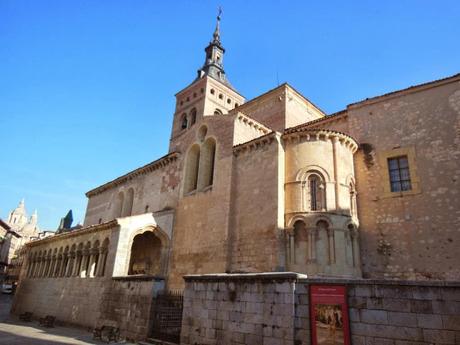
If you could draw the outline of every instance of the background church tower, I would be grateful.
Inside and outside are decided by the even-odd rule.
[[[8,220],[8,224],[15,230],[19,230],[23,228],[28,222],[28,218],[26,212],[24,199],[22,199],[19,204],[14,210],[9,213]]]
[[[203,66],[198,70],[198,74],[195,80],[188,86],[176,94],[176,105],[171,136],[170,148],[170,152],[175,151],[176,145],[176,141],[190,128],[207,116],[220,116],[228,114],[229,111],[244,103],[244,97],[236,91],[227,79],[223,65],[223,59],[225,51],[220,38],[220,28],[221,12],[220,9],[212,39],[205,49],[205,61]]]

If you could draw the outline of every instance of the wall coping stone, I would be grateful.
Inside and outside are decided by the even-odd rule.
[[[110,229],[115,227],[119,225],[117,218],[109,221],[99,224],[90,225],[86,227],[82,227],[82,228],[71,231],[58,234],[29,242],[25,244],[28,248],[45,244],[67,238],[72,237],[83,235],[93,232],[101,231]]]
[[[433,281],[411,280],[401,280],[379,279],[362,279],[358,278],[354,279],[350,278],[323,278],[314,277],[310,278],[302,278],[298,279],[298,283],[317,284],[327,284],[356,285],[381,285],[404,286],[413,286],[436,287],[460,287],[460,281]]]
[[[183,278],[186,282],[195,282],[210,281],[214,282],[231,281],[253,281],[274,280],[295,281],[299,283],[310,284],[319,284],[364,285],[381,285],[404,286],[447,287],[460,287],[460,281],[433,281],[411,280],[370,279],[354,278],[345,278],[333,277],[329,278],[325,277],[309,277],[304,274],[293,272],[262,272],[258,273],[221,273],[184,275]]]
[[[166,279],[163,276],[153,275],[138,274],[136,275],[120,276],[112,277],[112,280],[121,281],[162,281]]]
[[[275,280],[280,281],[296,281],[301,278],[307,279],[307,275],[302,274],[293,272],[265,272],[261,273],[216,273],[212,274],[190,275],[186,275],[182,277],[186,282],[205,281],[214,281],[212,282],[221,281],[271,281]]]

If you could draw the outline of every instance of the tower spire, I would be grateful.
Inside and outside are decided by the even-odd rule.
[[[219,6],[215,30],[214,30],[213,34],[213,39],[205,49],[206,54],[205,61],[204,65],[198,70],[198,75],[195,81],[196,81],[206,76],[212,77],[214,79],[220,82],[233,89],[231,85],[227,80],[223,66],[223,58],[225,51],[224,47],[222,46],[221,39],[220,24],[222,12],[222,8]]]
[[[222,9],[219,5],[218,12],[215,30],[213,34],[213,43],[221,44],[220,39],[220,22],[222,13]]]

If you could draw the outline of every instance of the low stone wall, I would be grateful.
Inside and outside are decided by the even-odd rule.
[[[25,312],[32,312],[35,318],[43,317],[47,315],[54,315],[59,322],[90,328],[94,327],[99,317],[99,307],[102,294],[105,285],[110,283],[110,278],[99,278],[83,279],[75,277],[67,278],[44,278],[38,279],[28,278],[22,279],[14,297],[12,309],[12,313],[19,315]]]
[[[131,340],[143,340],[147,338],[150,327],[150,322],[152,299],[156,293],[164,288],[164,281],[160,280],[152,281],[153,278],[129,276],[127,277],[113,278],[111,284],[105,287],[100,301],[98,326],[107,325],[116,326],[120,328],[122,337]]]
[[[218,275],[185,276],[186,286],[184,293],[184,302],[181,344],[185,345],[220,344],[293,344],[296,308],[295,297],[295,283],[298,278],[297,274],[289,273],[279,274]]]
[[[183,321],[181,339],[181,345],[272,344],[308,345],[311,341],[309,309],[309,286],[314,285],[324,285],[331,284],[347,286],[351,338],[354,345],[382,344],[389,345],[460,344],[460,282],[422,282],[328,279],[307,279],[294,273],[272,273],[270,274],[227,274],[186,276],[185,281]]]
[[[455,344],[460,344],[460,283],[445,283],[401,282],[395,283],[378,281],[374,282],[359,281],[349,283],[348,295],[350,324],[353,344],[358,345],[377,344],[388,345]]]
[[[164,287],[164,281],[150,276],[139,277],[133,276],[114,278],[89,278],[83,279],[74,277],[64,278],[53,278],[31,279],[27,278],[23,280],[15,296],[12,311],[16,315],[26,312],[33,312],[35,318],[51,315],[55,316],[58,322],[90,329],[104,325],[120,327],[121,337],[136,340],[142,340],[147,337],[149,328],[150,310],[154,293]]]

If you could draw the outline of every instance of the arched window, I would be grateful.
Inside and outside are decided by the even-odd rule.
[[[101,254],[100,262],[100,266],[97,273],[98,276],[104,276],[105,274],[107,257],[108,253],[109,244],[109,240],[107,237],[103,242],[100,251],[100,256]]]
[[[69,255],[69,246],[66,246],[66,247],[63,254],[63,263],[60,274],[61,277],[67,276],[67,271],[69,263],[70,256]]]
[[[55,268],[54,275],[55,277],[59,277],[60,275],[61,270],[62,266],[63,258],[63,248],[61,247],[57,255],[57,263]]]
[[[99,249],[99,242],[100,241],[96,240],[91,249],[90,263],[89,274],[90,277],[95,277],[97,274],[98,265],[99,261],[100,254]]]
[[[308,193],[309,205],[310,211],[320,211],[326,209],[325,200],[325,186],[323,178],[319,174],[313,173],[308,176],[307,183]]]
[[[184,185],[184,193],[188,193],[197,189],[198,177],[199,169],[200,153],[200,149],[199,145],[195,144],[190,149],[187,156],[186,167],[186,171]]]
[[[73,276],[75,268],[76,258],[76,246],[74,243],[71,247],[69,255],[70,259],[69,260],[69,267],[67,271],[66,276],[69,277]]]
[[[37,266],[36,270],[35,277],[40,277],[41,270],[42,264],[42,252],[40,251],[37,258]]]
[[[222,111],[220,109],[216,108],[214,112],[214,115],[223,115]]]
[[[190,126],[193,126],[196,122],[197,111],[196,108],[193,108],[190,112]]]
[[[122,216],[124,199],[124,195],[123,192],[119,192],[114,203],[113,214],[113,218],[117,218]]]
[[[46,256],[46,267],[44,273],[44,277],[48,277],[51,263],[52,255],[52,251],[50,248]]]
[[[329,223],[323,220],[321,220],[316,223],[318,238],[318,262],[320,263],[329,265],[335,263],[335,241],[334,230],[330,228]]]
[[[125,217],[132,215],[133,204],[134,198],[134,192],[133,188],[129,188],[126,194],[126,197],[124,201],[122,216]]]
[[[82,266],[81,268],[80,277],[82,277],[83,278],[88,276],[89,274],[90,261],[90,257],[91,243],[89,242],[88,241],[83,250]]]
[[[31,275],[33,261],[33,257],[34,257],[32,253],[30,253],[28,257],[27,264],[28,262],[27,277],[29,277],[30,279]]]
[[[183,130],[187,128],[188,126],[188,120],[186,114],[184,113],[181,118],[181,129]]]
[[[80,277],[83,263],[83,245],[84,244],[80,243],[77,248],[76,255],[76,265],[74,273],[74,276],[76,276]]]
[[[134,237],[133,243],[131,249],[131,254],[128,275],[139,274],[147,274],[151,275],[160,274],[161,267],[160,263],[161,257],[161,240],[152,232],[148,231]]]
[[[294,256],[296,264],[306,264],[309,258],[308,241],[308,235],[305,223],[299,220],[294,223],[294,248],[295,254]]]
[[[49,274],[49,277],[54,277],[55,275],[55,269],[57,262],[57,256],[58,256],[57,252],[57,248],[55,248],[53,252],[53,254],[51,260],[51,266]]]
[[[199,170],[201,175],[199,179],[199,188],[202,188],[213,185],[214,166],[215,162],[216,144],[215,140],[212,138],[208,138],[204,143],[202,147],[202,151],[201,153]]]

